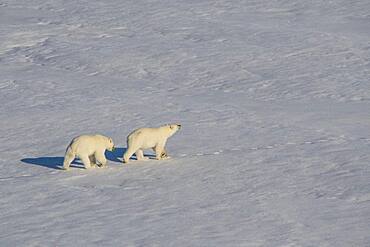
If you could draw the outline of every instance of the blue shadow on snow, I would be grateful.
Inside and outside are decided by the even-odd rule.
[[[64,157],[39,157],[37,158],[25,158],[21,160],[24,163],[41,166],[53,169],[61,170],[63,166]],[[76,167],[80,168],[84,166],[83,165],[82,163],[75,160],[75,161],[72,162],[71,167]]]
[[[61,170],[63,166],[64,157],[39,157],[35,158],[27,158],[21,159],[21,162],[29,164],[41,166],[53,169]],[[118,157],[122,157],[124,152],[127,148],[117,148],[113,151],[115,152],[106,151],[105,153],[107,160],[113,161],[116,162],[121,162],[118,158]],[[80,159],[76,159],[72,162],[71,167],[82,168],[83,168],[83,164],[78,160]]]
[[[21,162],[29,164],[41,166],[53,169],[61,170],[63,166],[64,157],[40,157],[36,158],[27,158],[21,159]],[[121,163],[123,155],[126,150],[126,148],[116,148],[113,152],[107,151],[105,153],[106,159],[110,161],[117,162]],[[77,159],[76,159],[72,162],[71,167],[82,168],[83,168],[83,164]],[[136,158],[135,154],[130,158],[136,160]],[[145,154],[145,156],[151,157],[155,157],[152,155]]]

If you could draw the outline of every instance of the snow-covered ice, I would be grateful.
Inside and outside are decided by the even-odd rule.
[[[370,4],[369,0],[293,1],[249,0],[156,0],[144,1],[0,0],[0,246],[318,246],[370,246]],[[127,166],[121,163],[127,134],[137,127],[154,126],[173,122],[183,124],[183,129],[168,141],[170,159],[162,161],[133,162]],[[100,133],[112,137],[118,147],[114,153],[108,153],[108,168],[84,170],[77,160],[70,172],[59,170],[66,146],[74,136],[86,133]]]

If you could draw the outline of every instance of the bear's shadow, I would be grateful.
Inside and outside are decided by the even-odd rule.
[[[63,163],[64,157],[40,157],[36,158],[25,158],[20,160],[24,163],[25,163],[33,165],[43,166],[52,169],[61,170],[63,166]],[[122,157],[126,150],[126,148],[114,148],[116,149],[112,152],[108,151],[105,151],[105,157],[110,161],[122,163]],[[84,166],[79,159],[76,159],[72,162],[71,167],[81,168],[84,168]],[[155,157],[155,155],[149,154],[145,154],[145,156],[151,158]],[[132,160],[136,160],[136,158],[135,154],[131,158]]]
[[[105,151],[105,155],[107,160],[115,162],[120,162],[120,163],[122,162],[122,158],[124,153],[126,150],[126,148],[115,148],[115,150],[113,152],[109,151]],[[121,159],[118,159],[119,158]]]
[[[39,157],[37,158],[25,158],[21,160],[24,163],[41,166],[46,167],[52,169],[56,169],[61,170],[63,166],[64,157]],[[74,160],[71,165],[71,167],[77,167],[82,168],[83,166],[83,164],[78,160]]]
[[[40,157],[36,158],[25,158],[21,160],[24,163],[41,166],[46,167],[52,169],[58,169],[58,170],[62,169],[63,165],[64,157]],[[106,159],[110,161],[122,163],[122,157],[124,153],[126,150],[126,148],[115,148],[114,152],[108,151],[105,152]],[[83,164],[81,163],[79,159],[76,159],[72,162],[71,167],[81,168],[84,168]],[[131,159],[136,159],[136,155],[135,157],[131,157]],[[147,154],[144,156],[153,156],[151,155],[147,155]]]

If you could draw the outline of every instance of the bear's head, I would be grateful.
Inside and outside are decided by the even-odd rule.
[[[114,151],[115,148],[114,145],[112,138],[107,138],[107,150],[112,151]]]
[[[169,132],[169,136],[171,136],[177,132],[179,129],[180,131],[181,125],[182,124],[166,124],[168,125],[163,126],[167,128]]]

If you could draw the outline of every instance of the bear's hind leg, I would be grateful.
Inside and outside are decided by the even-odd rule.
[[[65,155],[63,164],[63,168],[64,170],[68,170],[72,161],[75,159],[75,155],[73,154],[68,150]]]
[[[140,149],[135,152],[138,162],[139,161],[144,160],[148,160],[149,158],[148,157],[144,157],[143,150]]]
[[[105,157],[105,153],[103,152],[104,153],[97,152],[95,155],[95,157],[97,161],[97,162],[101,164],[101,167],[105,167],[107,162],[106,158]]]
[[[123,156],[123,161],[124,163],[128,163],[130,158],[137,150],[134,150],[128,147],[126,151]]]

